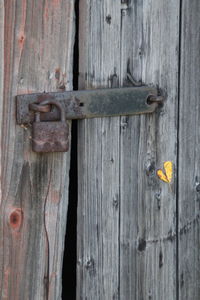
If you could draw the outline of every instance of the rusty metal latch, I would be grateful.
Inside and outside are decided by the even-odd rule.
[[[152,113],[155,111],[159,103],[163,101],[163,97],[158,95],[157,88],[144,86],[140,87],[119,88],[111,89],[99,89],[79,91],[44,93],[18,95],[16,98],[17,104],[17,124],[29,124],[33,123],[33,133],[34,137],[33,146],[33,150],[37,152],[47,152],[68,151],[68,131],[66,123],[66,119],[80,119],[102,117],[120,116],[124,115],[128,116],[137,114]],[[39,135],[39,145],[34,144],[34,142]],[[59,130],[59,126],[63,129],[65,131]],[[64,133],[59,136],[58,132],[60,132]],[[44,125],[48,122],[48,126]]]

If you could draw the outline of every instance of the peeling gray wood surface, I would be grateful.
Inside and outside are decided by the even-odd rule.
[[[171,186],[159,180],[156,175],[156,169],[162,168],[165,161],[171,160],[174,165],[174,174],[176,169],[177,114],[178,88],[178,55],[179,31],[179,1],[131,1],[128,6],[117,1],[106,0],[102,1],[80,0],[80,37],[79,41],[80,57],[80,89],[118,86],[127,85],[127,72],[132,73],[136,80],[140,80],[146,84],[158,84],[166,98],[165,106],[157,113],[151,116],[138,116],[95,120],[79,121],[78,144],[79,195],[78,214],[78,236],[77,299],[158,299],[176,299],[176,214],[175,175]]]
[[[200,34],[200,2],[197,0],[187,1],[183,0],[182,9],[182,18],[181,53],[180,86],[180,103],[179,126],[180,130],[179,137],[179,170],[178,174],[179,180],[178,190],[179,196],[179,299],[183,300],[187,300],[191,299],[196,300],[200,300],[200,212],[200,156],[200,67]]]
[[[33,153],[31,149],[31,129],[16,125],[15,106],[15,96],[19,94],[48,91],[55,91],[72,88],[72,66],[74,34],[74,1],[57,1],[43,0],[39,1],[25,0],[17,1],[0,1],[0,41],[1,45],[0,50],[0,84],[1,106],[3,106],[3,119],[1,119],[2,139],[2,163],[1,167],[2,173],[1,181],[2,191],[0,206],[0,299],[24,300],[33,299],[37,300],[52,299],[61,299],[61,279],[68,197],[68,178],[70,153],[40,154]],[[1,18],[5,11],[5,19]],[[3,60],[3,51],[5,55]]]

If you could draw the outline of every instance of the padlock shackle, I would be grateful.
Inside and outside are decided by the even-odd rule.
[[[65,122],[65,112],[61,104],[55,101],[51,100],[45,100],[41,102],[40,102],[39,106],[46,105],[54,105],[60,110],[61,116],[61,121],[64,122]],[[37,119],[37,116],[36,117]]]

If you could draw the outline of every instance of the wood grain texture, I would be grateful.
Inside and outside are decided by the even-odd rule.
[[[2,0],[0,0],[0,124],[2,124],[3,110],[3,90],[4,72],[4,1]],[[0,181],[0,203],[1,205],[2,195],[2,186]],[[0,147],[0,160],[1,162],[2,151],[2,147]],[[2,131],[0,129],[0,141],[2,136]],[[1,177],[1,171],[2,171],[0,167],[0,179]]]
[[[164,106],[155,114],[151,116],[139,116],[97,120],[80,121],[78,135],[79,202],[78,207],[78,260],[77,274],[78,278],[77,299],[176,299],[176,213],[175,174],[171,186],[157,179],[156,170],[163,167],[163,161],[171,160],[174,164],[174,175],[176,169],[177,114],[178,70],[179,21],[179,1],[122,1],[104,1],[80,0],[80,88],[91,88],[127,85],[127,72],[132,73],[135,79],[144,83],[157,85],[161,88],[166,100]]]
[[[79,122],[78,139],[78,174],[79,178],[78,205],[78,244],[77,299],[118,299],[119,287],[119,267],[118,263],[119,259],[119,148],[120,126],[120,117],[109,118],[89,120]],[[80,0],[80,33],[79,37],[80,61],[80,89],[87,88],[116,87],[119,83],[120,57],[120,24],[119,22],[121,14],[118,1],[85,1]],[[110,24],[110,16],[112,20]]]
[[[164,106],[154,115],[129,118],[122,118],[121,122],[120,175],[120,278],[120,299],[176,299],[176,185],[175,181],[177,128],[176,119],[178,95],[177,91],[178,79],[178,58],[179,30],[179,1],[153,1],[132,1],[129,7],[122,11],[122,58],[121,58],[123,74],[124,77],[128,63],[135,78],[146,84],[158,85],[165,97]],[[163,167],[163,163],[168,160],[172,161],[174,166],[173,180],[171,186],[159,180],[156,175],[156,170]]]
[[[183,0],[182,9],[181,61],[180,78],[180,109],[179,120],[180,120],[179,145],[179,233],[179,299],[183,300],[190,299],[196,300],[200,298],[200,218],[199,210],[200,208],[200,172],[199,168],[200,162],[200,153],[199,149],[200,139],[200,104],[199,100],[200,96],[200,57],[199,53],[200,45],[200,24],[199,20],[200,16],[200,2],[197,0],[187,1]]]
[[[31,149],[31,128],[16,126],[15,105],[15,96],[18,94],[34,92],[55,91],[72,88],[72,67],[74,35],[74,1],[34,0],[20,0],[18,1],[1,1],[1,14],[5,11],[5,19],[0,18],[0,28],[4,30],[5,38],[1,32],[1,39],[0,43],[4,42],[4,65],[0,72],[4,71],[4,78],[3,85],[4,97],[0,99],[3,106],[2,135],[2,194],[0,212],[0,299],[36,299],[61,299],[61,279],[68,197],[68,177],[70,153],[40,154],[33,153]],[[0,49],[0,64],[2,61],[3,55]]]

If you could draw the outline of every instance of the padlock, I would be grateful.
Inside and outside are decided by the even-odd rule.
[[[36,112],[36,115],[35,122],[33,122],[32,141],[32,147],[33,151],[38,152],[64,152],[68,151],[69,147],[69,127],[65,119],[65,112],[60,104],[54,101],[50,101],[46,100],[41,103],[40,104],[39,106],[50,104],[51,105],[55,105],[60,111],[60,116],[61,120],[59,121],[41,121],[40,118],[40,112]]]

